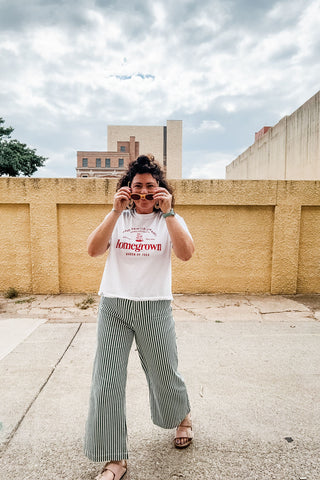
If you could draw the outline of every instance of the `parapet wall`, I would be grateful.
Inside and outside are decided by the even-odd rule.
[[[176,211],[184,217],[195,240],[196,251],[190,262],[182,262],[173,257],[173,289],[175,293],[270,293],[275,294],[320,293],[320,181],[177,180],[172,182],[176,197]],[[106,257],[90,258],[86,250],[86,240],[89,234],[111,209],[116,181],[107,179],[58,179],[0,178],[0,216],[1,220],[0,241],[0,292],[13,286],[21,292],[46,294],[94,292],[98,289]]]
[[[320,91],[304,104],[289,116],[282,118],[275,126],[271,128],[252,145],[241,154],[231,163],[226,168],[226,179],[270,179],[309,180],[320,179]]]

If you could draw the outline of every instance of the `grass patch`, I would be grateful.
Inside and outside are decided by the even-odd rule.
[[[6,292],[5,291],[4,297],[10,299],[18,297],[19,293],[18,292],[15,288],[11,287],[10,286]]]
[[[95,303],[95,299],[89,294],[82,302],[76,303],[76,306],[81,309],[87,309],[92,305]]]
[[[23,299],[15,301],[14,303],[17,304],[30,303],[34,301],[35,299],[35,297],[31,297],[29,298]]]

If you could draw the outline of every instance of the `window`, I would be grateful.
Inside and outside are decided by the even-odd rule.
[[[120,150],[121,152],[125,152],[126,151],[126,147],[124,146],[120,146]]]
[[[88,167],[88,158],[82,158],[82,167]]]
[[[105,161],[105,166],[106,168],[110,168],[111,164],[111,162],[110,158],[106,158]]]
[[[96,167],[101,167],[101,158],[96,158]]]
[[[119,158],[119,162],[118,166],[121,167],[125,166],[124,165],[124,159],[123,158]]]

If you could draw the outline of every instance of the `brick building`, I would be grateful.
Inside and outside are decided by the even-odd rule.
[[[139,154],[139,142],[136,141],[134,136],[130,136],[130,141],[118,141],[116,151],[77,151],[77,177],[81,177],[83,178],[90,177],[113,178],[120,177],[126,169],[130,161],[134,160]]]
[[[77,177],[90,177],[113,178],[120,177],[126,169],[130,161],[135,159],[140,154],[152,153],[156,159],[164,169],[168,178],[182,178],[182,120],[168,120],[166,126],[108,126],[108,151],[77,151]]]

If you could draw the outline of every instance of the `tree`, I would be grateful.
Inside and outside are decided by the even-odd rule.
[[[6,128],[2,126],[4,122],[3,118],[0,117],[0,176],[7,175],[14,177],[21,175],[30,176],[37,171],[38,168],[44,165],[46,158],[36,154],[36,150],[30,148],[25,144],[10,138],[14,129],[11,127]]]

